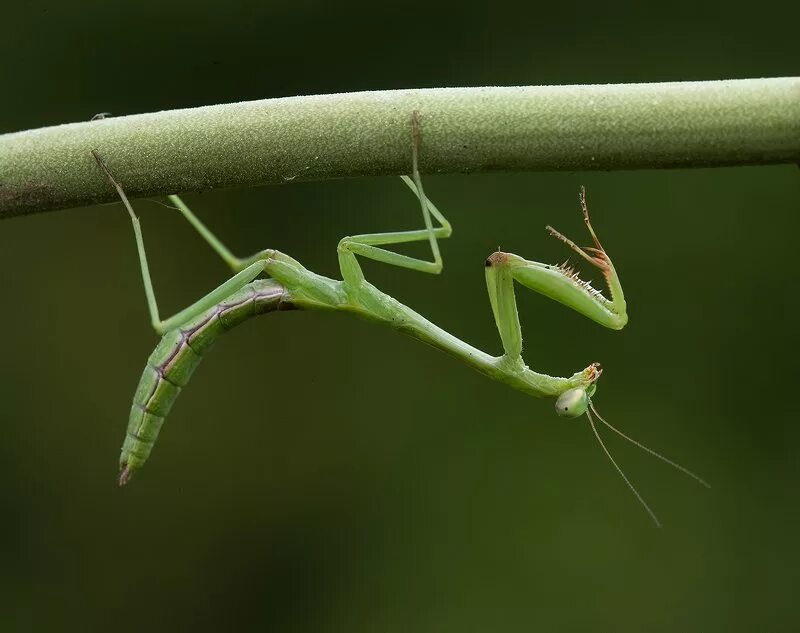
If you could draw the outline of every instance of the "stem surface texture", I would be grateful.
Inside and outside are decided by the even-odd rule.
[[[800,78],[604,85],[414,89],[281,98],[102,119],[0,135],[0,217],[113,201],[116,197],[90,152],[97,149],[131,198],[226,187],[376,175],[403,175],[411,170],[410,118],[412,110],[419,110],[422,129],[420,167],[423,173],[555,170],[600,170],[800,163]]]

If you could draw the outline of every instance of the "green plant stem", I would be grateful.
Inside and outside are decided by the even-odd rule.
[[[567,86],[456,88],[367,92],[263,100],[104,119],[0,135],[0,217],[106,202],[116,198],[90,152],[96,148],[132,198],[222,187],[374,175],[405,174],[411,170],[410,112],[420,111],[422,132],[420,167],[424,173],[505,170],[596,170],[743,165],[800,162],[800,77],[699,82]]]

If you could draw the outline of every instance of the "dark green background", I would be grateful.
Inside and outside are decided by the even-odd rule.
[[[290,313],[252,320],[222,340],[178,402],[147,468],[124,490],[115,484],[116,462],[136,381],[156,338],[148,324],[130,224],[120,204],[25,217],[0,224],[2,362],[0,366],[0,631],[21,631],[438,631],[786,631],[798,629],[798,552],[797,259],[800,169],[781,166],[711,170],[607,173],[452,175],[425,178],[427,191],[455,224],[455,237],[443,244],[446,270],[437,278],[366,263],[370,280],[456,334],[493,353],[500,349],[484,288],[482,260],[498,246],[533,259],[557,262],[566,252],[542,230],[545,222],[582,237],[576,193],[586,183],[595,224],[621,274],[630,306],[630,326],[614,333],[532,293],[518,292],[528,361],[535,369],[564,375],[600,359],[606,369],[595,402],[609,420],[711,480],[710,492],[613,436],[608,444],[666,524],[657,531],[607,461],[584,420],[557,419],[550,401],[537,401],[488,380],[444,355],[390,331],[340,315]],[[51,2],[5,5],[2,11],[0,132],[88,119],[101,110],[117,115],[275,96],[386,88],[717,79],[798,74],[798,3],[433,3],[304,2]],[[278,247],[323,274],[338,275],[334,246],[343,234],[417,227],[418,209],[398,179],[384,178],[211,192],[186,199],[238,253]],[[177,311],[224,279],[227,271],[173,211],[138,201],[163,313]]]

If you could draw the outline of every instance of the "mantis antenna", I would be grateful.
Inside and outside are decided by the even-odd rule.
[[[590,399],[589,407],[594,414],[603,424],[628,441],[648,453],[687,475],[705,487],[710,489],[712,487],[706,481],[691,471],[677,463],[669,459],[627,435],[608,422],[599,414]]]
[[[364,258],[420,272],[438,275],[444,265],[437,241],[451,237],[452,226],[424,192],[418,166],[422,145],[420,112],[414,111],[410,118],[412,175],[401,177],[420,205],[424,228],[342,237],[337,249],[342,280],[334,280],[309,271],[296,260],[276,250],[266,249],[246,258],[236,257],[192,212],[176,194],[168,199],[232,270],[234,276],[190,306],[166,320],[160,319],[139,222],[121,185],[97,150],[92,152],[103,174],[115,189],[129,213],[133,226],[152,327],[163,337],[148,360],[133,399],[127,432],[121,451],[119,483],[123,486],[146,462],[171,407],[207,351],[221,334],[257,314],[293,309],[344,311],[388,326],[446,352],[485,375],[532,396],[556,398],[556,411],[560,416],[575,417],[586,414],[601,447],[658,526],[658,520],[608,452],[597,431],[590,410],[607,426],[628,440],[705,484],[702,479],[621,433],[596,414],[591,400],[603,369],[596,362],[568,377],[555,377],[530,369],[522,358],[522,337],[514,291],[515,282],[554,300],[613,330],[622,329],[627,322],[626,304],[618,274],[590,224],[583,187],[579,196],[584,220],[595,246],[582,248],[548,225],[548,231],[604,274],[609,297],[580,278],[572,267],[540,263],[498,250],[485,260],[485,274],[489,300],[504,351],[500,356],[491,355],[464,342],[366,281],[357,258]],[[432,259],[422,259],[401,254],[385,247],[408,242],[429,242]]]
[[[586,413],[592,430],[601,447],[617,471],[652,519],[657,527],[662,527],[660,521],[635,487],[630,481],[609,451],[598,432],[591,414],[587,409]]]

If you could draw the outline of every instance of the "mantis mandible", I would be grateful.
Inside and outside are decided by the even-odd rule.
[[[417,271],[438,275],[444,266],[437,241],[451,236],[451,225],[424,193],[417,160],[421,137],[419,113],[412,112],[412,175],[400,177],[420,202],[425,229],[356,235],[342,238],[337,247],[342,280],[329,279],[306,269],[298,261],[276,250],[266,249],[246,258],[235,257],[175,194],[168,198],[235,274],[200,300],[166,320],[161,320],[148,267],[140,223],[121,187],[96,149],[91,152],[131,217],[152,325],[162,339],[149,358],[134,397],[120,460],[119,485],[124,485],[147,461],[168,412],[204,355],[219,335],[252,316],[277,310],[300,309],[345,311],[389,326],[448,353],[487,376],[533,396],[554,398],[557,415],[572,418],[585,415],[602,449],[654,522],[660,526],[659,520],[608,451],[596,427],[595,418],[617,434],[708,487],[705,480],[631,438],[606,421],[596,410],[592,401],[602,369],[596,362],[569,377],[554,377],[531,370],[522,359],[522,337],[514,291],[515,281],[571,308],[604,326],[619,331],[627,322],[626,303],[619,278],[590,221],[583,187],[579,203],[594,246],[582,248],[548,225],[548,231],[603,274],[610,294],[608,298],[581,278],[571,267],[540,263],[498,250],[485,260],[485,274],[491,307],[505,353],[494,357],[462,341],[366,281],[357,256]],[[418,259],[385,249],[388,245],[422,241],[429,242],[433,260]]]

